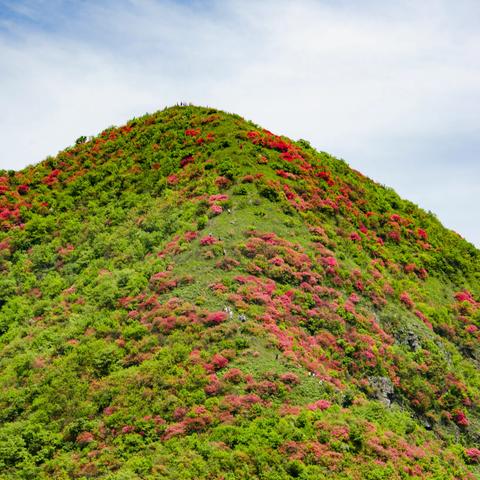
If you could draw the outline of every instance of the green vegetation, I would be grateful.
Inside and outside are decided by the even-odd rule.
[[[296,142],[275,135],[234,115],[202,107],[176,106],[105,131],[91,140],[81,136],[72,147],[20,172],[0,171],[0,479],[263,479],[416,479],[480,478],[480,373],[480,252],[454,232],[445,229],[435,217],[348,167],[347,163],[312,149],[304,139]]]

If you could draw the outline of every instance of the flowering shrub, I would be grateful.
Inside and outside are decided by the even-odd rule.
[[[213,236],[212,235],[208,235],[200,239],[200,245],[204,246],[213,245],[217,243],[218,243],[219,240]]]
[[[241,370],[237,368],[232,368],[225,373],[223,377],[224,380],[232,383],[236,384],[240,383],[243,379],[243,374]]]
[[[470,324],[471,325],[467,325],[465,329],[467,332],[472,334],[477,332],[479,328],[474,325]]]
[[[424,240],[427,240],[428,238],[427,232],[424,230],[418,227],[417,232],[418,237]]]
[[[212,374],[209,376],[209,380],[208,384],[204,387],[204,390],[207,395],[211,395],[211,396],[219,394],[221,389],[221,384],[216,374]]]
[[[215,195],[210,195],[209,200],[208,198],[209,203],[222,202],[228,200],[228,195],[222,194],[213,194]]]
[[[291,372],[286,372],[288,373],[281,374],[279,378],[284,383],[288,385],[296,385],[300,383],[300,381],[297,375]]]
[[[177,175],[173,174],[167,177],[167,183],[170,185],[176,185],[179,181],[179,177]]]
[[[413,308],[414,304],[409,295],[407,292],[402,292],[400,295],[400,300],[403,304],[409,308]]]
[[[337,264],[337,262],[335,258],[333,257],[324,257],[326,258],[322,258],[322,263],[326,266],[331,267],[335,267]]]
[[[308,405],[308,409],[311,410],[325,410],[329,408],[332,405],[330,401],[322,399]]]
[[[215,184],[218,188],[223,189],[227,188],[231,184],[231,180],[228,178],[224,176],[220,176],[215,179]]]
[[[193,231],[186,231],[184,235],[184,239],[188,242],[190,242],[197,238],[198,234],[197,232]]]
[[[465,290],[465,291],[458,292],[454,294],[455,299],[459,302],[467,302],[473,305],[476,305],[477,303],[470,292]]]
[[[212,325],[217,325],[224,322],[228,319],[228,315],[226,312],[222,311],[218,311],[216,312],[212,312],[207,315],[206,320],[205,320],[207,324]]]
[[[211,205],[210,210],[214,215],[217,215],[223,212],[223,208],[219,205]]]
[[[388,237],[392,240],[397,243],[399,243],[401,239],[401,235],[399,231],[397,230],[392,230],[388,233]]]
[[[464,411],[460,410],[456,410],[453,417],[456,424],[462,427],[464,427],[468,426],[470,422],[469,421]]]
[[[85,445],[94,441],[95,441],[94,435],[90,432],[85,431],[77,435],[76,440],[77,443],[81,445]]]
[[[465,455],[467,456],[468,460],[472,462],[473,463],[479,463],[480,461],[480,450],[476,448],[465,449]]]
[[[353,241],[361,241],[361,237],[357,232],[353,232],[350,236],[350,239]]]
[[[335,183],[328,172],[324,171],[321,171],[316,174],[317,177],[323,179],[329,186],[333,186]]]
[[[276,173],[277,175],[287,179],[294,179],[297,177],[293,174],[285,171],[280,169],[281,170],[277,170]]]
[[[188,155],[184,157],[183,157],[180,162],[180,167],[183,168],[188,165],[193,163],[194,162],[194,158],[193,155]]]
[[[210,361],[206,366],[207,371],[214,371],[219,370],[227,366],[229,362],[227,358],[220,354],[215,353],[217,354],[214,354]]]
[[[186,129],[185,131],[185,135],[194,137],[199,135],[200,133],[200,129]]]

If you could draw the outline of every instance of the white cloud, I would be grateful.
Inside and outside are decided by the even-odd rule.
[[[0,8],[0,99],[2,103],[0,121],[0,168],[20,168],[70,145],[79,135],[99,132],[105,127],[182,100],[213,106],[240,114],[276,132],[308,139],[317,147],[343,157],[355,167],[381,182],[393,186],[403,195],[437,213],[444,222],[480,246],[480,219],[474,204],[479,192],[475,179],[480,177],[478,130],[480,115],[480,7],[473,1],[380,2],[326,1],[244,1],[178,2],[135,0],[120,2],[42,2],[13,2],[15,15],[5,6]]]

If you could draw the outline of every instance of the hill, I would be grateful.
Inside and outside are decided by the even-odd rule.
[[[480,373],[480,252],[429,214],[326,153],[315,151],[306,140],[293,141],[276,135],[234,115],[203,107],[177,106],[107,129],[95,138],[80,137],[74,146],[21,171],[0,171],[0,478],[5,479],[282,479],[325,479],[480,478]]]

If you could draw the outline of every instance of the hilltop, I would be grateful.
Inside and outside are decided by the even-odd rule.
[[[0,170],[0,479],[106,479],[325,479],[480,478],[480,371],[480,251],[417,206],[350,168],[344,161],[313,149],[306,140],[292,141],[234,115],[204,107],[175,106],[106,130],[94,138],[80,137],[73,146],[19,172]]]

